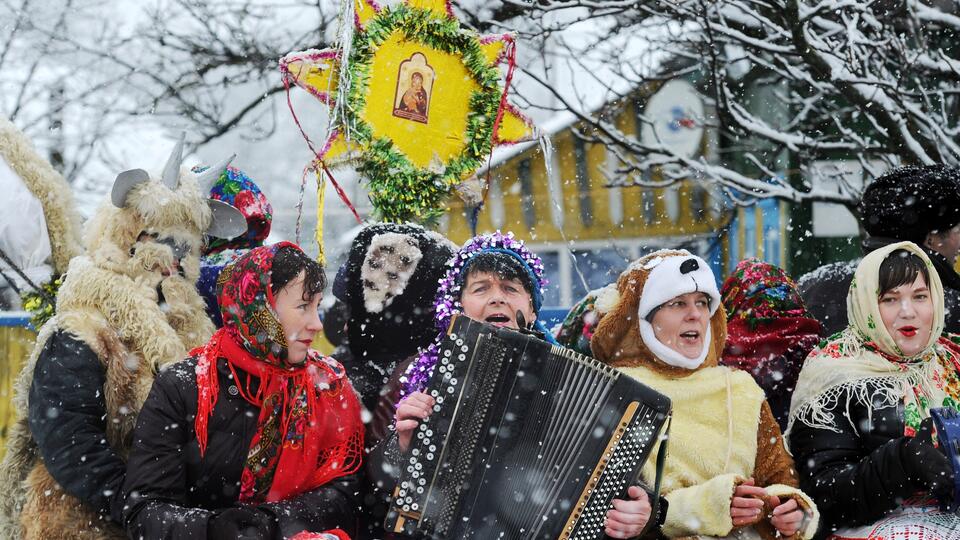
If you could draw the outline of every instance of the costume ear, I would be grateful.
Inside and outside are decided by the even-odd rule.
[[[162,176],[162,183],[172,190],[175,190],[179,184],[179,175],[182,161],[183,147],[186,133],[182,132],[178,141],[172,151],[164,168]]]
[[[116,178],[111,193],[111,200],[114,205],[119,208],[124,208],[126,205],[126,200],[131,190],[140,183],[149,182],[150,178],[149,174],[143,169],[132,169],[120,173]]]
[[[229,204],[219,200],[212,199],[208,199],[207,203],[211,210],[213,215],[212,221],[205,233],[210,236],[226,239],[234,238],[243,234],[247,231],[247,224],[246,219],[242,213],[237,209]]]

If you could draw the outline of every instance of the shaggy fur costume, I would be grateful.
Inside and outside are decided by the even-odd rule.
[[[805,540],[815,533],[819,517],[814,502],[799,490],[792,459],[785,449],[780,431],[761,390],[748,374],[717,365],[727,336],[724,309],[717,309],[710,321],[711,336],[708,355],[700,368],[689,370],[668,365],[654,356],[640,338],[638,311],[640,300],[649,272],[644,266],[655,257],[685,256],[689,254],[676,251],[660,251],[640,259],[619,277],[615,291],[606,291],[604,303],[607,312],[601,319],[591,340],[591,348],[596,358],[611,365],[671,398],[673,405],[673,417],[662,489],[669,505],[663,532],[669,537],[722,537],[726,536],[776,538],[778,533],[763,516],[752,526],[734,530],[729,510],[734,489],[750,476],[771,495],[793,499],[812,516],[796,536]],[[650,479],[653,470],[648,465],[644,474]],[[773,510],[767,507],[764,515]]]
[[[55,273],[62,274],[66,269],[71,258],[81,253],[80,230],[80,220],[73,201],[71,189],[64,178],[44,159],[38,154],[29,140],[5,117],[0,116],[0,155],[23,181],[27,188],[39,201],[42,207],[50,241],[54,269]]]
[[[30,433],[27,415],[28,395],[39,353],[55,330],[65,330],[88,345],[97,354],[106,375],[104,391],[107,413],[107,440],[120,456],[127,456],[136,417],[159,369],[184,358],[189,350],[206,342],[215,328],[204,313],[204,304],[194,286],[198,275],[201,234],[211,222],[211,213],[192,174],[183,170],[180,176],[180,184],[174,192],[157,180],[140,184],[130,192],[125,209],[105,203],[89,225],[86,241],[89,256],[74,258],[57,298],[57,315],[41,329],[34,351],[17,381],[15,404],[20,418],[10,433],[6,454],[0,468],[0,490],[5,496],[0,502],[0,537],[38,539],[96,539],[125,537],[118,526],[104,521],[78,500],[62,491],[45,467]],[[163,276],[161,270],[174,264],[172,249],[162,244],[136,241],[141,232],[153,233],[189,245],[189,252],[180,262],[184,275]],[[157,290],[163,293],[162,305]]]

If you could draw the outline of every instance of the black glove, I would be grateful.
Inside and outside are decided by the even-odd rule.
[[[938,449],[934,447],[931,439],[932,429],[932,418],[928,417],[922,421],[920,428],[914,437],[905,437],[901,438],[902,449],[901,456],[902,467],[907,474],[907,479],[919,489],[925,489],[942,502],[952,500],[954,492],[954,472],[948,458]]]
[[[208,521],[208,537],[212,540],[272,540],[279,536],[279,529],[276,517],[268,511],[252,506],[241,506],[222,510],[215,515]]]

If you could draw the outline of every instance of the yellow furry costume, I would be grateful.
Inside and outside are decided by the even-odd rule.
[[[655,356],[641,338],[639,310],[645,285],[655,258],[689,257],[689,253],[678,251],[660,251],[641,258],[619,277],[615,288],[609,287],[597,298],[597,309],[604,313],[590,342],[595,358],[613,366],[669,397],[672,401],[673,415],[663,482],[663,493],[669,504],[663,532],[667,537],[702,537],[776,538],[777,533],[767,517],[772,509],[767,507],[757,523],[734,530],[729,507],[736,486],[751,477],[772,496],[795,499],[809,516],[795,537],[807,540],[816,532],[818,516],[814,502],[799,490],[792,459],[785,449],[780,431],[761,390],[748,373],[735,371],[717,364],[726,338],[726,321],[723,309],[717,309],[710,320],[709,349],[701,365],[693,370],[669,365]],[[652,457],[644,471],[644,476],[651,480],[656,459]]]
[[[28,398],[38,358],[48,340],[57,331],[65,332],[91,349],[99,360],[106,381],[102,390],[106,408],[106,440],[115,453],[125,460],[138,412],[159,369],[184,358],[188,350],[205,342],[215,329],[204,313],[204,304],[194,285],[198,276],[202,234],[211,226],[214,216],[201,185],[209,175],[199,177],[180,167],[180,155],[172,156],[162,182],[137,169],[134,181],[118,192],[123,172],[114,187],[113,204],[105,201],[86,229],[87,256],[73,258],[57,298],[57,313],[39,332],[37,343],[18,381],[15,402],[20,417],[9,436],[7,451],[0,468],[0,538],[59,539],[126,538],[121,528],[60,488],[45,466],[28,422]],[[173,241],[186,249],[179,261],[182,272],[164,276],[162,270],[172,268],[175,260],[174,249],[162,243],[140,240],[141,233]]]

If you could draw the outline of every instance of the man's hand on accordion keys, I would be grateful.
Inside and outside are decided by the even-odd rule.
[[[608,537],[621,539],[632,538],[639,535],[645,528],[651,517],[652,508],[647,493],[638,486],[631,486],[628,490],[629,500],[613,499],[613,509],[607,512],[603,530]]]
[[[419,426],[420,422],[427,419],[432,412],[435,404],[434,398],[422,392],[418,391],[412,393],[406,397],[398,404],[395,419],[395,426],[397,433],[400,450],[404,452],[408,450],[414,430]]]

